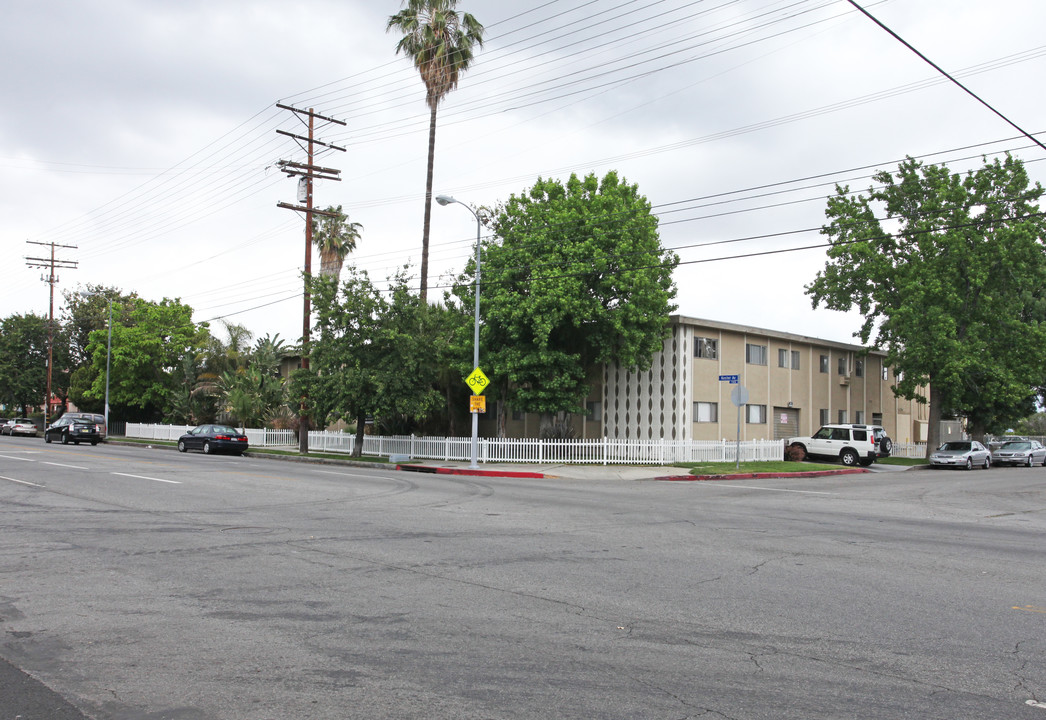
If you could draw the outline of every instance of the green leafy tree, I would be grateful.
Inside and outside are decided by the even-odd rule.
[[[43,406],[46,393],[49,334],[49,319],[45,317],[30,313],[10,315],[0,323],[0,399],[7,408],[16,408],[21,416],[26,416],[31,408]],[[56,321],[54,329],[53,351],[52,393],[61,400],[65,399],[69,383],[68,340],[62,327]]]
[[[458,84],[460,75],[467,70],[473,60],[475,47],[483,47],[483,26],[469,13],[456,11],[457,0],[405,0],[403,10],[389,18],[386,31],[396,28],[403,34],[396,47],[397,54],[402,53],[412,60],[426,88],[426,103],[430,112],[424,221],[423,227],[420,300],[425,303],[427,297],[427,282],[437,108],[439,104]]]
[[[326,207],[326,212],[334,214],[330,216],[320,216],[313,220],[313,241],[320,253],[321,265],[320,275],[339,278],[344,261],[348,254],[355,250],[363,229],[359,222],[350,222],[347,215],[342,211],[342,205]]]
[[[110,403],[147,420],[162,418],[180,377],[177,372],[186,357],[201,353],[207,341],[207,328],[192,323],[192,308],[175,300],[166,299],[155,304],[136,297],[126,325],[115,321],[112,330],[112,353],[110,373]],[[106,336],[104,329],[91,332],[88,349],[96,375],[92,386],[84,395],[96,399],[105,398]]]
[[[91,332],[107,328],[110,301],[112,305],[114,321],[126,324],[137,294],[124,295],[118,288],[88,284],[64,293],[65,303],[61,321],[68,331],[70,360],[73,370],[91,365],[91,358],[88,352]]]
[[[976,438],[1028,413],[1032,396],[1046,375],[1044,368],[1046,264],[1043,248],[1046,226],[1036,203],[1043,191],[1039,184],[1031,185],[1021,161],[1008,156],[1004,161],[994,160],[963,177],[940,165],[925,165],[908,157],[895,173],[879,172],[867,194],[851,194],[848,187],[839,187],[826,208],[829,223],[821,231],[831,239],[827,264],[807,290],[814,303],[836,310],[858,309],[865,319],[857,335],[887,352],[886,362],[901,375],[894,392],[929,402],[929,447],[938,446],[940,420],[944,414],[966,415]],[[929,398],[921,394],[928,383]]]
[[[351,269],[349,276],[340,287],[331,280],[320,280],[313,284],[317,336],[312,343],[310,371],[296,374],[296,387],[308,389],[316,417],[343,417],[356,422],[356,456],[362,452],[364,429],[368,417],[402,418],[414,421],[422,420],[442,405],[442,397],[437,387],[439,359],[433,355],[435,314],[407,288],[405,277],[399,276],[392,283],[391,298],[386,298],[374,286],[365,271]]]
[[[676,290],[671,277],[679,259],[660,245],[656,217],[636,185],[630,185],[611,170],[601,181],[593,173],[582,179],[573,174],[566,183],[541,179],[525,194],[513,197],[497,210],[492,224],[497,237],[484,245],[481,261],[481,365],[502,400],[517,410],[542,413],[546,429],[554,413],[581,412],[589,390],[588,371],[595,365],[614,362],[633,369],[647,369],[655,352],[662,349]],[[457,291],[465,308],[474,303],[473,284],[463,282]]]

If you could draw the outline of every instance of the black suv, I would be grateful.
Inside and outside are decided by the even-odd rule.
[[[68,418],[80,419],[94,424],[98,430],[101,439],[105,440],[107,436],[107,430],[105,417],[103,414],[82,412],[67,412],[61,417]]]

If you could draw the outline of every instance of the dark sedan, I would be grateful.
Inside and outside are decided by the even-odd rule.
[[[212,424],[202,424],[180,437],[178,441],[178,449],[181,453],[191,449],[200,450],[206,454],[225,452],[241,455],[248,449],[248,438],[234,428],[226,425]]]
[[[95,446],[102,438],[97,425],[91,421],[78,417],[63,416],[44,430],[44,439],[47,444],[57,440],[64,444],[87,442]]]

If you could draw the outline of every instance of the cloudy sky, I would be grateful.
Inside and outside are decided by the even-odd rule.
[[[342,181],[318,184],[318,205],[342,205],[365,230],[353,262],[379,280],[420,259],[428,117],[421,81],[384,26],[401,5],[395,0],[9,0],[0,33],[5,70],[0,81],[0,314],[48,312],[48,286],[25,260],[54,252],[77,267],[59,271],[58,295],[84,284],[112,285],[152,300],[177,297],[194,307],[196,321],[231,321],[296,343],[302,330],[303,218],[276,203],[296,201],[296,184],[275,168],[278,160],[304,161],[304,152],[276,129],[304,133],[302,122],[275,103],[309,108],[347,123],[317,127],[317,137],[343,148],[315,161],[341,171]],[[854,315],[812,309],[804,290],[826,258],[820,246],[825,200],[836,182],[867,190],[875,169],[891,169],[907,154],[962,170],[1007,149],[1025,160],[1034,179],[1045,181],[1046,154],[842,0],[460,0],[486,27],[486,41],[473,66],[440,108],[434,189],[473,205],[490,205],[526,190],[537,178],[617,171],[648,197],[661,220],[662,242],[681,256],[676,278],[680,314],[849,341],[859,322]],[[862,0],[870,12],[1027,132],[1045,130],[1046,2],[1030,0]],[[475,239],[475,221],[463,207],[433,207],[431,288],[439,288],[464,267]]]

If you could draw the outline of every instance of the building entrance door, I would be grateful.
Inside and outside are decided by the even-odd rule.
[[[772,439],[779,440],[786,440],[800,435],[799,428],[799,408],[778,407],[774,407],[773,412],[774,434]]]

